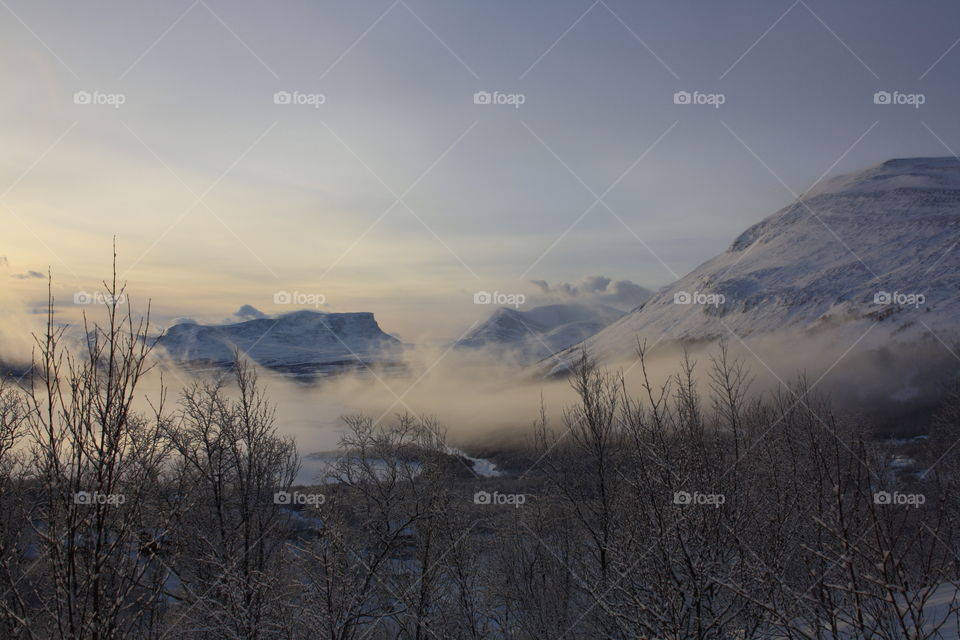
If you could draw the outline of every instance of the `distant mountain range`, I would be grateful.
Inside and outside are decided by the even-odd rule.
[[[225,368],[232,365],[238,352],[263,367],[297,377],[312,378],[371,369],[399,371],[403,369],[402,358],[403,346],[400,341],[381,330],[372,313],[328,313],[306,310],[281,315],[275,318],[260,318],[231,324],[209,325],[187,322],[173,325],[158,341],[161,352],[188,369]],[[452,346],[459,349],[476,349],[512,358],[519,364],[529,364],[586,339],[623,316],[624,312],[605,305],[554,304],[523,311],[500,307],[484,322]]]
[[[346,371],[362,371],[369,368],[401,368],[402,343],[381,330],[372,313],[327,313],[305,310],[288,313],[274,318],[262,318],[226,325],[206,325],[187,323],[174,325],[161,337],[158,344],[171,358],[188,367],[226,367],[233,364],[237,350],[263,367],[282,373],[304,377],[320,377]]]
[[[537,363],[545,373],[560,374],[569,369],[583,347],[601,361],[612,361],[633,353],[638,340],[650,343],[699,343],[726,337],[738,340],[790,331],[798,336],[817,337],[847,348],[868,333],[862,348],[926,339],[956,340],[960,319],[960,160],[953,158],[898,159],[829,180],[741,234],[727,250],[656,293],[629,313],[605,305],[553,304],[525,310],[498,308],[489,318],[451,346],[459,350],[479,350],[523,364]],[[299,311],[275,317],[222,325],[177,324],[161,338],[159,345],[175,360],[190,367],[228,367],[238,350],[265,368],[307,378],[372,368],[402,368],[403,344],[380,329],[372,313],[328,313]]]
[[[507,307],[497,308],[490,317],[454,344],[457,349],[481,349],[512,357],[520,363],[531,363],[583,341],[622,317],[626,312],[604,305],[589,306],[581,304],[553,304],[522,311]]]
[[[925,339],[951,341],[960,327],[960,160],[953,158],[897,159],[831,180],[742,233],[727,250],[660,291],[627,315],[582,343],[590,353],[601,360],[613,360],[633,352],[638,340],[685,342],[746,338],[793,330],[847,347],[870,330],[861,346],[877,346]],[[578,357],[581,347],[577,345],[542,363],[553,374],[564,372]]]

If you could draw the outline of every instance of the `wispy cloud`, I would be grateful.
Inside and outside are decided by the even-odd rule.
[[[42,272],[31,270],[24,272],[20,273],[11,274],[10,277],[23,280],[30,279],[42,279],[46,277]]]
[[[549,300],[579,302],[585,304],[603,304],[618,308],[627,309],[632,308],[649,298],[652,292],[648,289],[629,280],[614,280],[604,275],[595,275],[582,278],[572,283],[568,282],[559,282],[551,284],[544,280],[533,280],[529,281],[537,288],[538,297],[543,297]]]

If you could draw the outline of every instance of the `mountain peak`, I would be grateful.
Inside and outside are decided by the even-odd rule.
[[[329,374],[344,370],[361,369],[372,363],[393,362],[399,354],[401,343],[395,338],[383,332],[371,312],[330,313],[313,310],[297,310],[271,318],[260,318],[222,325],[180,324],[173,326],[159,339],[159,344],[174,359],[182,363],[230,366],[237,350],[265,367],[279,371],[299,375]]]
[[[892,160],[826,181],[822,186],[743,232],[728,249],[657,293],[650,300],[584,343],[599,358],[613,358],[632,351],[638,337],[667,342],[702,341],[733,334],[740,338],[789,330],[815,332],[847,346],[871,328],[864,344],[914,340],[929,331],[953,336],[960,313],[960,252],[952,249],[960,232],[960,161],[955,158],[909,158]],[[573,362],[578,346],[559,355],[566,362]]]
[[[831,194],[864,195],[881,193],[893,190],[918,189],[925,190],[960,190],[960,160],[953,157],[918,157],[891,159],[859,171],[849,173],[827,180],[804,195],[804,199]]]
[[[454,345],[459,348],[484,349],[509,352],[522,361],[534,362],[568,347],[589,337],[623,316],[625,312],[603,305],[590,306],[574,303],[545,305],[523,311],[507,307],[501,307],[495,310],[488,319],[476,327]]]

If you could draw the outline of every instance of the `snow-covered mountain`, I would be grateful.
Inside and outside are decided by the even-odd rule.
[[[521,362],[534,362],[583,341],[622,317],[624,312],[609,306],[600,305],[590,306],[579,304],[554,304],[537,307],[524,311],[503,307],[496,309],[489,318],[455,343],[456,348],[484,349],[499,352],[507,352]]]
[[[207,325],[188,323],[174,325],[159,339],[159,345],[175,360],[184,365],[224,367],[232,364],[236,349],[262,366],[284,373],[303,376],[326,375],[370,367],[399,366],[400,342],[380,329],[372,313],[328,313],[305,310],[288,313],[274,318],[261,318],[233,324]]]
[[[908,342],[935,333],[945,341],[956,337],[960,322],[960,198],[960,160],[953,158],[894,159],[855,173],[834,178],[803,195],[801,199],[746,230],[725,251],[659,292],[614,324],[582,343],[595,357],[608,360],[632,352],[638,341],[697,341],[736,336],[743,339],[790,329],[821,336],[841,346],[849,346],[871,328],[863,346]],[[561,373],[577,356],[581,347],[577,346],[542,364],[553,373]]]

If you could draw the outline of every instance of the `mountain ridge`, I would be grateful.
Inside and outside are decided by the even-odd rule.
[[[960,160],[953,158],[915,158],[892,160],[831,179],[739,234],[724,252],[709,259],[582,344],[599,359],[610,359],[640,338],[681,342],[711,340],[724,336],[743,338],[793,329],[828,335],[838,343],[851,343],[875,323],[884,329],[871,335],[869,344],[915,339],[921,333],[955,332],[960,314],[960,252],[952,250],[960,236]],[[544,363],[553,375],[570,368],[581,348],[578,344]]]
[[[543,305],[524,311],[507,307],[497,308],[488,319],[453,344],[456,349],[483,349],[511,354],[522,362],[534,362],[564,349],[589,337],[623,316],[625,312],[606,305],[587,305],[575,303]]]
[[[158,344],[172,359],[183,365],[223,367],[231,366],[238,351],[265,368],[292,375],[312,377],[365,369],[371,366],[397,366],[403,343],[381,330],[372,312],[331,313],[309,310],[298,310],[272,318],[257,318],[240,322],[217,325],[183,323],[174,325],[159,338]]]

